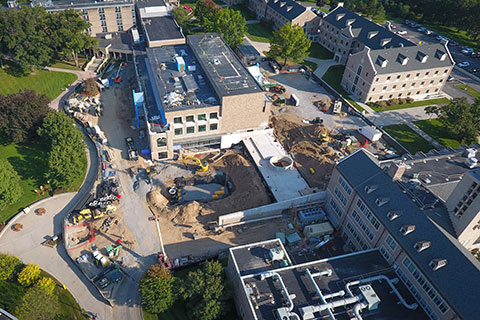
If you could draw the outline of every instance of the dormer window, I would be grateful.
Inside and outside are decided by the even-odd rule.
[[[377,198],[375,202],[378,207],[380,207],[384,205],[389,202],[389,198],[384,197],[382,198]]]
[[[416,252],[420,252],[430,247],[430,241],[419,241],[415,243],[414,248],[418,251]]]
[[[293,9],[293,6],[287,6],[287,10],[286,8],[287,12],[288,12]]]
[[[399,52],[397,59],[397,61],[403,65],[405,65],[409,62],[408,61],[409,58],[404,55],[400,53]]]
[[[390,38],[384,38],[386,39],[382,39],[380,42],[380,46],[383,47],[387,45],[387,44],[391,42],[392,39]]]
[[[378,34],[378,31],[372,31],[368,33],[367,37],[368,39],[372,39],[374,37]]]
[[[336,16],[336,20],[338,21],[344,17],[346,15],[343,13],[338,14]]]
[[[392,221],[399,217],[401,215],[397,212],[391,211],[387,213],[387,216],[390,221]]]
[[[383,56],[378,56],[376,62],[379,66],[383,68],[387,66],[388,60],[382,57]]]
[[[429,56],[420,51],[418,51],[416,58],[416,59],[422,63],[425,63],[427,61],[428,57]]]
[[[364,187],[365,193],[366,191],[368,195],[369,194],[376,190],[378,186],[376,185],[367,185]]]
[[[346,25],[348,26],[352,25],[355,21],[355,19],[349,19],[346,21]]]
[[[447,55],[446,52],[444,52],[440,50],[437,49],[435,55],[435,57],[439,59],[440,61],[444,61],[445,60]]]
[[[436,258],[438,259],[433,259],[429,264],[430,267],[435,271],[447,265],[447,259],[441,258]]]
[[[286,2],[281,2],[280,7],[284,7],[286,4]]]
[[[415,229],[415,225],[405,225],[400,228],[400,232],[405,236],[414,231]]]

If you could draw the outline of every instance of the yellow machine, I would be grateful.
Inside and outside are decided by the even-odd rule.
[[[87,220],[92,218],[92,211],[89,209],[83,209],[74,216],[73,219],[74,224],[76,224],[82,220]]]
[[[182,155],[182,158],[184,165],[187,165],[187,160],[191,160],[195,162],[196,164],[196,170],[200,172],[204,172],[208,170],[209,169],[208,164],[206,161],[202,163],[200,159],[197,158],[192,156]]]
[[[320,125],[315,129],[315,133],[319,138],[321,142],[329,142],[328,131],[326,127],[322,125]]]
[[[76,224],[83,220],[88,220],[92,219],[95,220],[104,217],[107,213],[108,215],[116,211],[116,207],[113,205],[108,205],[106,208],[102,209],[94,209],[93,211],[90,209],[84,209],[77,213],[73,218],[74,225],[75,224]]]

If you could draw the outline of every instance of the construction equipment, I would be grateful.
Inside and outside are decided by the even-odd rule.
[[[315,128],[315,135],[318,136],[321,142],[328,143],[329,141],[328,130],[325,126],[321,125],[320,125]]]
[[[119,252],[119,251],[122,247],[122,245],[120,244],[116,246],[112,245],[108,246],[106,249],[109,257],[118,256]]]
[[[286,88],[282,85],[278,85],[274,87],[273,86],[273,91],[276,93],[282,94],[286,92]]]
[[[163,267],[167,269],[172,269],[172,265],[168,257],[161,252],[159,252],[157,257],[158,259],[158,263]]]
[[[127,149],[128,159],[134,161],[138,160],[138,153],[134,145],[134,143],[133,138],[129,137],[128,136],[125,140],[127,145]]]
[[[89,209],[84,209],[80,211],[75,215],[73,217],[73,223],[76,224],[83,220],[88,220],[92,218],[92,211]]]
[[[286,100],[284,96],[278,96],[278,98],[272,103],[277,106],[281,106],[286,104]]]
[[[204,172],[208,170],[209,168],[208,164],[205,160],[202,164],[202,161],[198,158],[196,156],[192,156],[182,155],[182,159],[185,166],[187,165],[187,160],[191,160],[195,162],[196,164],[196,170],[200,172]]]
[[[84,209],[80,211],[75,215],[73,217],[73,223],[76,224],[83,220],[88,220],[92,219],[94,220],[99,219],[105,216],[105,215],[109,215],[116,211],[116,207],[113,205],[109,204],[104,208],[98,208],[93,210],[89,209]]]

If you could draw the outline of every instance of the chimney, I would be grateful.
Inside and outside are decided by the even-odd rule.
[[[399,180],[403,175],[406,169],[406,167],[405,163],[401,162],[397,163],[398,162],[392,162],[389,167],[387,171],[387,174],[391,177],[393,181]]]

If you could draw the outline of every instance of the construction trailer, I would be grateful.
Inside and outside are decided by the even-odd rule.
[[[311,225],[307,225],[304,229],[303,232],[306,238],[314,238],[312,237],[318,238],[326,236],[328,236],[334,233],[334,229],[328,221],[326,222]]]

